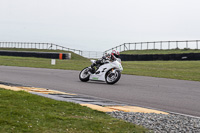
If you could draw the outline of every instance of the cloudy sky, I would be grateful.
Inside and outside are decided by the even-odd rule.
[[[200,0],[0,0],[0,41],[40,42],[48,42],[72,48],[94,51],[103,51],[126,42],[154,41],[167,40],[183,40],[200,39]]]

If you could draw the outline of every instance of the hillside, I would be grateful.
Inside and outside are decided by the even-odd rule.
[[[58,50],[53,50],[39,49],[27,49],[13,48],[0,48],[0,50],[16,51],[24,51],[39,52],[58,52],[67,53],[71,53],[71,57],[73,57],[70,59],[75,60],[87,60],[87,59],[75,53],[70,51]]]

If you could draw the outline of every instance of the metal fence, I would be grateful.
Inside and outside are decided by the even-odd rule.
[[[92,58],[97,59],[102,57],[104,53],[99,51],[83,51],[82,54],[82,56],[88,58]]]
[[[130,50],[143,50],[158,49],[162,50],[171,49],[198,49],[200,48],[199,43],[200,45],[200,40],[186,40],[184,41],[162,41],[146,42],[141,42],[129,43],[125,43],[118,46],[117,46],[105,51],[104,53],[107,53],[113,51],[111,50],[116,50],[120,52]]]
[[[54,50],[58,50],[71,51],[77,54],[87,58],[100,58],[103,54],[103,52],[93,51],[85,51],[74,49],[69,48],[61,46],[56,44],[50,43],[42,43],[26,42],[0,42],[0,48],[15,48],[32,49],[39,49]]]

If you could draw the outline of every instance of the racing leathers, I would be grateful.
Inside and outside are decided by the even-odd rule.
[[[111,57],[114,56],[110,54],[106,54],[106,55],[99,59],[94,63],[91,65],[91,73],[95,73],[96,71],[97,69],[98,71],[98,69],[101,65],[105,64],[106,61],[110,60],[110,62],[113,58]],[[96,66],[96,69],[95,68]]]

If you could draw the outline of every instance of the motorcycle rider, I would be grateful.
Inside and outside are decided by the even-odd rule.
[[[90,71],[91,73],[95,73],[96,71],[97,70],[98,70],[99,67],[105,63],[106,63],[107,60],[112,61],[116,60],[115,59],[115,58],[119,58],[119,54],[120,55],[118,51],[114,50],[110,53],[112,54],[107,54],[106,52],[105,56],[104,56],[96,61],[96,62],[91,65],[91,70]],[[96,66],[96,70],[95,69]]]

